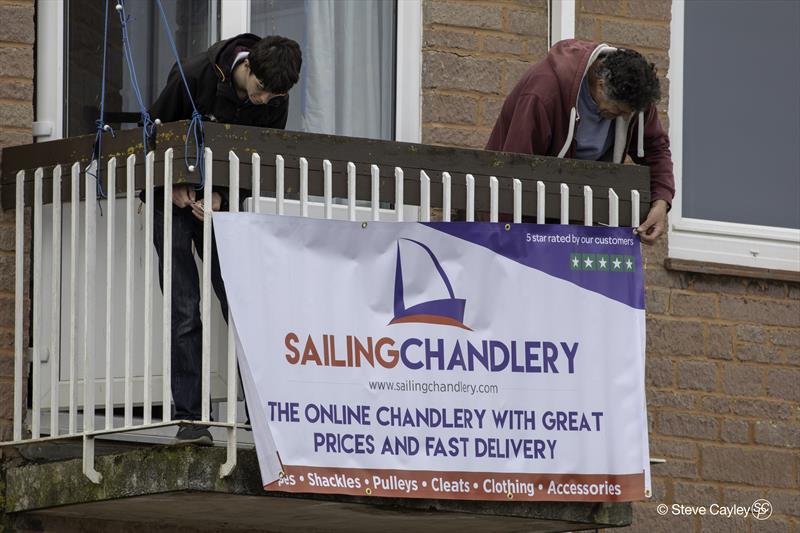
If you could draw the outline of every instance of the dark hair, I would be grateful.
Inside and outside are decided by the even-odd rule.
[[[265,89],[272,93],[286,93],[298,82],[302,61],[302,54],[298,43],[291,39],[279,36],[269,36],[260,40],[252,47],[248,56],[251,71],[263,84]]]
[[[647,60],[639,53],[633,50],[625,49],[619,49],[603,56],[599,62],[596,74],[599,78],[604,80],[605,90],[605,96],[611,100],[629,105],[638,111],[644,110],[659,100],[661,96],[659,81],[657,77],[655,65]]]

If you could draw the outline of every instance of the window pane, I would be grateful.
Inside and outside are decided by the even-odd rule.
[[[683,215],[687,217],[789,228],[800,228],[800,150],[800,70],[798,66],[800,2],[742,0],[736,2],[710,1],[685,3],[685,32],[683,136]]]
[[[360,0],[316,0],[312,2],[299,2],[295,0],[268,0],[251,3],[251,31],[261,36],[280,35],[294,39],[300,44],[304,56],[300,82],[290,93],[290,108],[287,129],[391,140],[394,136],[395,35],[395,0],[364,1]]]
[[[93,133],[99,114],[102,69],[104,17],[105,2],[96,0],[67,0],[67,47],[66,56],[67,76],[65,102],[66,130],[68,136]],[[124,3],[129,19],[129,35],[136,72],[144,105],[149,108],[158,96],[175,61],[156,3],[136,0]],[[218,39],[218,0],[173,0],[162,2],[181,58],[202,52]],[[135,97],[131,79],[123,57],[119,16],[114,8],[115,2],[109,2],[108,60],[106,78],[105,108],[108,122],[116,128],[120,127],[119,113],[130,113],[129,122],[121,127],[134,127],[138,121],[139,105]]]

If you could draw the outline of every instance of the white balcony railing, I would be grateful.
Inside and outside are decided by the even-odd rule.
[[[153,202],[136,203],[135,179],[136,155],[127,157],[126,175],[118,178],[116,158],[106,161],[103,186],[106,191],[118,191],[116,180],[125,179],[125,194],[100,200],[91,192],[81,201],[81,180],[84,192],[96,190],[96,168],[72,164],[66,177],[60,164],[52,168],[52,203],[43,205],[43,167],[34,171],[33,206],[32,336],[30,412],[24,410],[24,318],[23,312],[25,171],[16,173],[16,256],[14,410],[13,441],[3,445],[77,437],[83,438],[84,473],[97,484],[102,477],[94,468],[94,440],[98,437],[196,422],[171,419],[170,330],[172,273],[171,254],[165,254],[163,295],[154,279],[157,267],[152,242],[154,223]],[[345,175],[335,177],[348,180],[346,203],[337,203],[332,196],[334,177],[330,160],[322,160],[323,197],[308,196],[309,163],[303,156],[299,158],[299,192],[296,199],[286,198],[283,155],[275,155],[275,197],[261,196],[261,159],[258,153],[251,153],[252,197],[244,201],[248,211],[341,220],[431,221],[431,180],[425,170],[418,172],[419,206],[404,206],[404,184],[410,181],[401,167],[370,165],[370,202],[356,202],[356,165],[348,162]],[[227,445],[227,460],[220,470],[220,477],[229,475],[236,463],[239,394],[232,322],[226,327],[217,305],[211,306],[211,198],[213,181],[213,150],[205,148],[205,206],[202,272],[202,424],[223,428]],[[475,220],[476,179],[470,174],[460,175],[466,188],[466,205],[452,205],[451,187],[455,179],[445,172],[441,174],[441,220],[449,221],[453,209],[463,210],[467,221]],[[536,223],[545,223],[545,182],[536,182],[535,197],[523,198],[522,181],[513,178],[513,223],[521,223],[523,202],[536,204]],[[164,151],[164,250],[172,249],[172,216],[173,150]],[[227,177],[222,181],[230,186],[230,210],[237,211],[240,204],[238,156],[231,150]],[[395,186],[393,207],[380,204],[381,174],[393,173]],[[498,194],[501,179],[491,176],[489,180],[489,220],[498,221]],[[154,198],[154,151],[145,160],[145,197]],[[609,188],[607,226],[618,226],[620,198]],[[592,188],[583,186],[584,224],[594,224]],[[569,222],[569,187],[562,183],[559,190],[561,224]],[[639,221],[639,192],[630,189],[631,221]],[[227,410],[212,422],[211,403],[224,402]],[[63,180],[70,180],[70,198],[61,200]],[[152,419],[153,406],[163,406],[157,419]],[[141,417],[133,414],[141,406]]]

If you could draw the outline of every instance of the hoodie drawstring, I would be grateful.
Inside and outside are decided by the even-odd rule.
[[[640,111],[638,115],[638,136],[637,157],[644,157],[643,139],[644,137],[644,112]]]
[[[575,107],[572,107],[570,113],[569,125],[568,134],[564,145],[558,154],[558,158],[563,158],[569,149],[571,145],[573,139],[577,112]]]

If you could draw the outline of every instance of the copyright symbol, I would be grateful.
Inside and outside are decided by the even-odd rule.
[[[658,514],[663,516],[667,514],[669,509],[667,505],[662,503],[658,505],[656,509]]]

